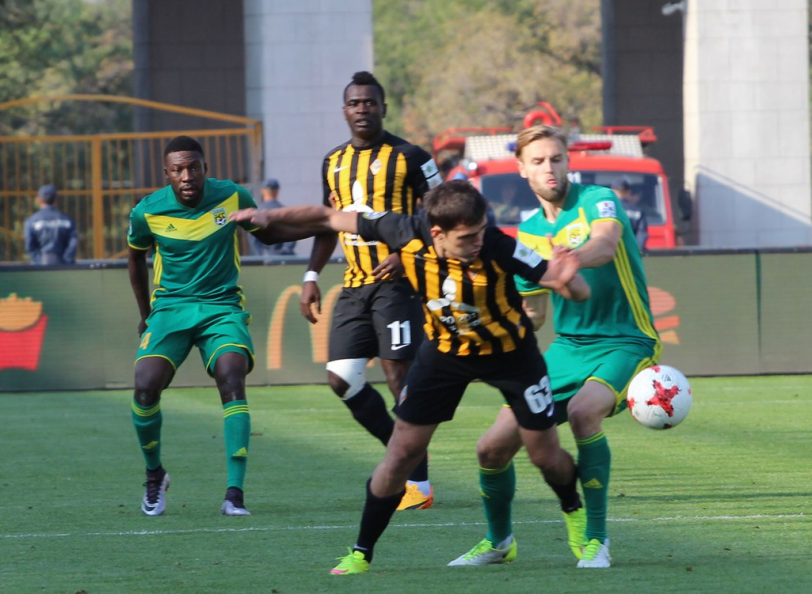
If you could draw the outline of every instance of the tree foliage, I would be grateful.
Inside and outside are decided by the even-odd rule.
[[[386,86],[389,109],[386,127],[422,144],[447,127],[510,125],[541,100],[550,101],[565,117],[580,119],[585,126],[601,123],[600,34],[599,0],[373,0],[376,73]],[[133,70],[131,0],[0,0],[0,102],[35,96],[49,96],[73,93],[131,95]],[[132,110],[120,104],[66,104],[48,103],[0,112],[0,134],[83,133],[132,129]]]
[[[584,126],[601,124],[600,0],[374,0],[376,72],[386,86],[389,109],[387,127],[421,144],[427,144],[433,135],[449,127],[513,125],[540,100],[549,101],[566,119],[579,119]]]
[[[0,88],[0,103],[24,98],[74,94],[94,94],[131,95],[133,70],[131,0],[107,0],[103,2],[88,2],[81,0],[0,0]],[[94,104],[91,110],[86,104],[46,103],[0,111],[0,134],[79,134],[132,129],[132,109],[119,104]]]

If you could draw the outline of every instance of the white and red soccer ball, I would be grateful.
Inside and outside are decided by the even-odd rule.
[[[630,383],[627,395],[628,408],[636,421],[647,427],[660,430],[674,427],[684,420],[690,410],[693,396],[690,384],[680,371],[672,367],[664,365],[656,365],[640,371]]]

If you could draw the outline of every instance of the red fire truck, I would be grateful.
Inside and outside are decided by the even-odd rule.
[[[660,162],[643,154],[644,148],[657,140],[653,128],[633,126],[603,126],[587,134],[570,129],[569,161],[571,182],[611,187],[623,179],[630,185],[631,193],[639,195],[639,203],[646,213],[649,231],[647,249],[673,248],[675,244],[675,230],[667,179]],[[433,143],[435,160],[441,168],[449,169],[446,179],[467,177],[490,202],[498,225],[513,236],[519,223],[536,212],[539,205],[527,182],[520,177],[514,153],[517,134],[512,127],[452,128],[436,136]],[[561,127],[561,119],[551,105],[541,102],[539,108],[527,114],[522,122],[525,128],[537,124]]]

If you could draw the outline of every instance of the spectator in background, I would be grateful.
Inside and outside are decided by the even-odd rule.
[[[251,246],[251,253],[255,255],[264,256],[285,256],[294,255],[296,241],[267,245],[262,243],[254,236],[250,234],[249,239]],[[277,199],[280,191],[280,185],[277,179],[271,178],[266,180],[261,190],[262,199],[257,208],[270,210],[279,208],[284,205]]]
[[[24,229],[25,239],[25,249],[29,256],[32,264],[49,265],[74,264],[75,260],[78,241],[76,226],[71,218],[56,208],[57,190],[54,185],[45,185],[39,188],[36,201],[40,210],[25,221]]]
[[[640,204],[640,194],[632,193],[630,180],[624,177],[617,180],[612,184],[612,188],[629,218],[637,243],[641,253],[645,253],[645,247],[648,237],[648,226],[646,214]]]
[[[501,188],[500,193],[499,200],[489,203],[498,224],[505,225],[518,225],[521,221],[521,209],[517,201],[517,188],[515,184],[511,183],[504,183]]]

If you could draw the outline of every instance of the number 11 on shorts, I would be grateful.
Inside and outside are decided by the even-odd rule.
[[[411,332],[410,321],[407,320],[402,322],[398,321],[393,322],[386,327],[390,329],[391,345],[392,350],[396,350],[411,345]]]

